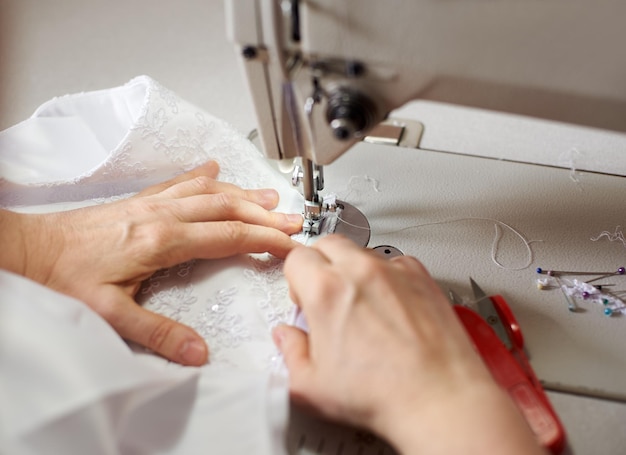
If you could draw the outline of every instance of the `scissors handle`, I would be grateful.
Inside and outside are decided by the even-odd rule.
[[[562,425],[534,374],[523,351],[523,347],[515,344],[509,352],[492,328],[479,314],[467,308],[458,305],[454,308],[460,320],[463,324],[475,347],[497,383],[507,391],[527,421],[534,433],[539,443],[550,450],[554,454],[561,453],[565,445],[565,433]],[[521,355],[526,365],[521,365],[517,358]],[[527,369],[531,373],[532,379],[527,373]]]
[[[551,406],[550,402],[546,395],[540,382],[536,376],[531,366],[528,358],[524,349],[524,339],[519,325],[510,308],[502,296],[498,295],[490,297],[500,317],[503,322],[512,342],[512,348],[509,350],[518,362],[535,388],[542,397],[548,406]]]

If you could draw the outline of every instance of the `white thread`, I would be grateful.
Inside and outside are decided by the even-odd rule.
[[[365,176],[354,176],[350,177],[347,186],[349,189],[356,179],[360,179],[361,178],[372,185],[373,190],[378,193],[380,192],[379,185],[379,181],[376,179],[367,175],[363,175]]]
[[[373,233],[370,228],[361,226],[355,225],[346,221],[338,216],[338,220],[353,227],[360,229],[368,230],[376,235],[387,235],[401,232],[412,229],[431,226],[468,221],[486,221],[493,222],[496,230],[496,234],[492,243],[491,252],[491,258],[493,263],[500,268],[507,270],[523,270],[527,268],[532,264],[533,258],[533,253],[530,245],[541,240],[528,240],[517,230],[511,226],[499,220],[491,218],[469,217],[432,222],[413,225],[396,230],[378,233]],[[522,267],[508,267],[499,262],[497,258],[497,250],[501,236],[499,225],[508,229],[520,238],[527,250],[528,260]]]
[[[306,232],[304,236],[303,242],[302,242],[304,246],[308,246],[308,243],[311,238],[311,236],[310,232]]]
[[[598,236],[590,238],[591,241],[597,241],[604,237],[605,237],[611,242],[618,241],[622,243],[626,249],[626,239],[622,230],[621,231],[621,226],[617,225],[613,233],[606,231],[601,232]]]
[[[561,153],[559,160],[570,168],[570,179],[580,187],[581,182],[579,176],[581,174],[577,172],[576,165],[576,159],[582,156],[582,153],[575,148],[573,148],[567,152]]]
[[[339,198],[343,200],[348,200],[353,193],[355,193],[362,196],[365,191],[369,190],[369,188],[358,188],[358,184],[364,182],[369,184],[368,186],[376,193],[380,193],[381,191],[379,188],[379,181],[371,176],[365,175],[352,175],[348,181],[345,188],[342,192],[344,194]]]

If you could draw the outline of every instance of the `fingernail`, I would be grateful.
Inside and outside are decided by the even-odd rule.
[[[274,342],[279,349],[280,350],[281,349],[285,334],[284,333],[284,332],[280,326],[278,326],[273,330],[272,335]]]
[[[301,214],[287,214],[287,220],[292,224],[298,224],[298,225],[302,224],[303,220],[303,218]]]
[[[188,365],[199,365],[203,364],[207,362],[207,349],[206,345],[202,342],[195,340],[191,341],[186,341],[183,345],[181,349],[179,354],[182,362]]]

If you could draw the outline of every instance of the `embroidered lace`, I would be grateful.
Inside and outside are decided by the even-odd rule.
[[[220,164],[220,179],[247,188],[274,187],[280,190],[283,210],[300,210],[299,195],[261,159],[261,155],[251,143],[227,124],[188,103],[149,77],[141,76],[118,88],[57,98],[41,106],[30,119],[17,126],[26,131],[38,120],[54,116],[70,119],[80,116],[84,121],[80,127],[89,130],[89,137],[97,139],[101,149],[77,163],[68,162],[67,156],[92,153],[89,149],[67,153],[67,145],[77,149],[83,145],[75,143],[75,138],[58,138],[63,144],[49,149],[44,161],[36,147],[20,147],[20,156],[4,153],[0,158],[4,164],[0,182],[1,205],[14,206],[82,201],[86,204],[101,203],[120,198],[212,159]],[[191,261],[156,273],[144,283],[137,297],[138,302],[147,308],[192,326],[205,338],[211,349],[212,363],[221,363],[240,368],[268,368],[275,351],[270,334],[271,327],[288,320],[292,310],[281,270],[282,262],[265,254],[210,261]],[[52,160],[65,168],[74,169],[74,174],[58,180],[46,179],[45,166]],[[24,172],[13,172],[25,158],[41,171],[42,178],[37,183]],[[11,141],[14,127],[0,134],[0,143]],[[90,103],[98,100],[99,113],[94,113]],[[114,126],[102,127],[103,119]],[[110,152],[105,150],[108,144],[115,144]],[[124,106],[125,115],[119,115],[120,106]]]

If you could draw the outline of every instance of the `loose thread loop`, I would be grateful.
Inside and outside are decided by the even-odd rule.
[[[494,223],[495,231],[495,235],[491,249],[491,258],[493,263],[498,267],[507,270],[523,270],[529,267],[533,261],[533,253],[530,245],[541,240],[528,240],[517,230],[510,225],[496,219],[490,218],[471,217],[454,219],[418,224],[409,226],[399,229],[385,232],[375,233],[368,227],[361,226],[350,223],[338,216],[337,220],[352,227],[369,231],[376,235],[386,235],[393,234],[417,228],[447,224],[470,221],[486,221]],[[497,258],[498,247],[502,236],[501,227],[508,229],[520,239],[526,248],[527,252],[527,260],[522,267],[509,267],[502,264]]]
[[[605,236],[610,242],[620,241],[626,249],[626,239],[622,230],[621,231],[621,226],[617,225],[613,233],[606,231],[601,232],[598,236],[590,238],[590,240],[595,242],[599,240]]]

